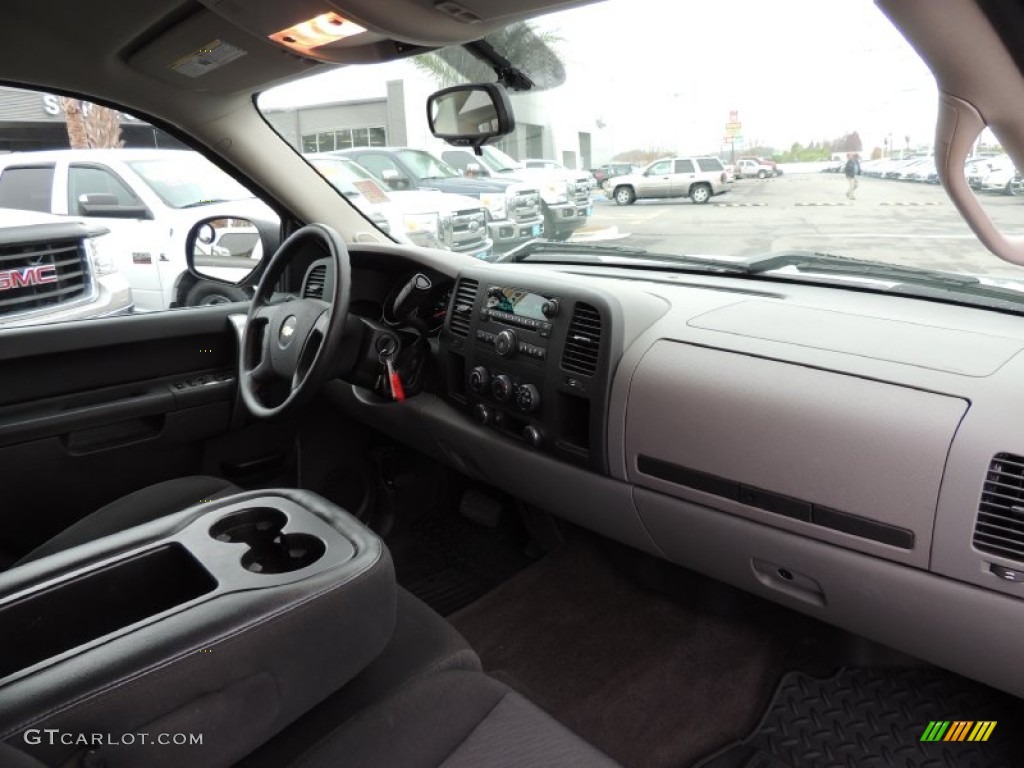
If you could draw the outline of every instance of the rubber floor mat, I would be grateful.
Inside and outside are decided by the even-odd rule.
[[[438,572],[422,576],[405,584],[405,588],[444,617],[475,601],[490,589],[490,585],[482,582],[468,574],[452,568],[446,568]]]
[[[785,674],[759,726],[748,738],[730,746],[698,764],[697,768],[1012,768],[1024,765],[1024,730],[1020,729],[1021,701],[968,680],[933,668],[890,669],[872,668],[848,668],[828,679],[818,679],[799,671]],[[986,742],[968,740],[980,722],[995,722]],[[927,732],[941,740],[922,741]],[[977,737],[991,729],[979,725]]]

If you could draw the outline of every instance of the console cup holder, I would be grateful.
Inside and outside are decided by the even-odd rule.
[[[235,512],[216,522],[210,529],[210,536],[217,541],[234,544],[247,544],[248,548],[241,557],[241,565],[251,573],[276,574],[292,572],[306,567],[318,561],[326,553],[326,544],[319,537],[301,533],[281,533],[289,519],[282,511],[269,507],[255,507]]]

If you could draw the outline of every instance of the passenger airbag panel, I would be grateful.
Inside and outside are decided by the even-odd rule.
[[[968,405],[960,399],[804,366],[663,340],[655,343],[638,365],[631,384],[626,417],[626,452],[630,482],[820,539],[926,567],[940,481],[952,439]],[[809,515],[786,513],[806,503]],[[687,478],[710,479],[716,483],[688,482]],[[675,473],[650,468],[676,467]],[[896,528],[900,536],[888,536]]]

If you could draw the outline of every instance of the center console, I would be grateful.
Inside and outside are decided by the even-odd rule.
[[[105,766],[230,765],[356,675],[382,651],[394,628],[396,595],[392,565],[382,541],[343,510],[312,493],[293,490],[247,492],[213,501],[17,567],[0,575],[0,741],[10,741],[50,766],[79,758],[85,746],[98,751]],[[47,738],[25,743],[25,734],[48,731],[72,734],[104,734],[99,743]],[[188,734],[187,742],[157,743],[158,734]]]
[[[611,350],[610,306],[602,295],[536,279],[509,281],[495,279],[494,273],[461,272],[453,294],[440,344],[447,374],[447,396],[476,421],[532,448],[603,472],[608,464],[604,444]]]

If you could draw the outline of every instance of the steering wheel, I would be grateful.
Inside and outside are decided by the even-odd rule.
[[[292,411],[313,396],[329,375],[339,352],[349,308],[351,270],[348,249],[343,239],[334,229],[323,224],[314,223],[297,230],[280,247],[272,257],[255,291],[241,335],[238,379],[243,402],[253,415],[260,418],[273,418]],[[275,287],[288,264],[299,253],[318,250],[328,259],[324,287],[332,295],[319,298],[300,298],[280,303],[270,303]],[[264,400],[266,394],[274,394],[276,402],[269,404]]]

